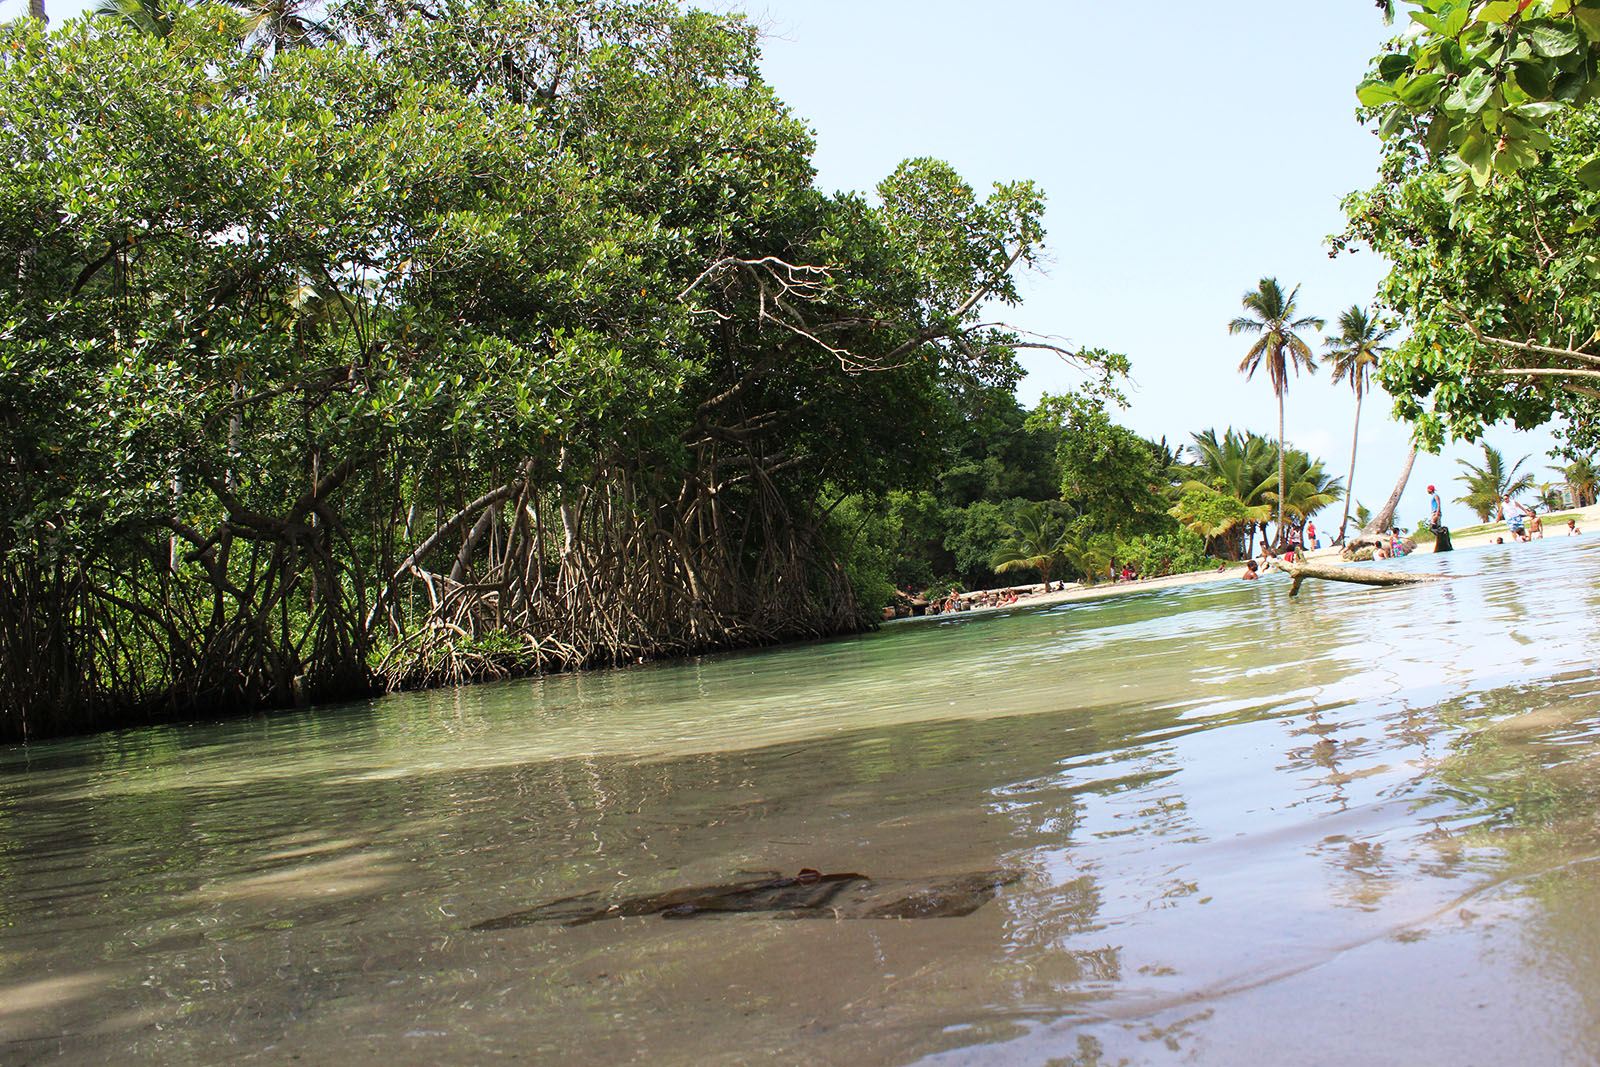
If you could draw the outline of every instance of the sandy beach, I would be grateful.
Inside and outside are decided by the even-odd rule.
[[[1223,581],[1238,581],[1243,563],[1231,563],[1222,568],[1123,582],[1106,581],[1090,586],[1075,584],[1048,593],[1036,592],[1019,595],[1017,601],[1005,607],[1033,606],[1093,599]],[[1582,509],[1564,509],[1556,514],[1564,518],[1545,525],[1545,537],[1566,537],[1565,516],[1575,516],[1582,536],[1600,536],[1600,502]],[[1495,544],[1497,538],[1504,538],[1507,544],[1513,543],[1504,523],[1497,523],[1467,535],[1452,534],[1454,551],[1470,550]],[[1339,563],[1341,550],[1335,546],[1307,552],[1307,559],[1325,563]],[[1419,552],[1432,553],[1433,545],[1429,543],[1419,546]],[[995,611],[1000,607],[973,607],[969,611]],[[1481,524],[1473,523],[1465,528],[1476,530]]]

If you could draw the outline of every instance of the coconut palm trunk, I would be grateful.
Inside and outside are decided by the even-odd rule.
[[[45,11],[44,0],[29,0],[29,12],[31,17],[39,19],[42,22],[48,24],[48,18]]]
[[[1279,443],[1278,466],[1279,482],[1277,524],[1277,547],[1280,552],[1287,546],[1285,522],[1287,495],[1285,409],[1283,394],[1280,390],[1278,394],[1279,418]]]
[[[1391,527],[1394,514],[1408,481],[1417,452],[1417,447],[1413,444],[1410,449],[1405,464],[1395,488],[1385,504],[1362,531],[1363,537]]]
[[[1233,319],[1228,326],[1230,334],[1249,334],[1258,338],[1247,353],[1239,368],[1249,380],[1263,364],[1267,367],[1279,408],[1279,487],[1277,540],[1280,549],[1287,543],[1286,532],[1287,493],[1284,395],[1287,389],[1289,370],[1315,372],[1316,364],[1309,346],[1297,331],[1323,328],[1324,320],[1314,316],[1294,318],[1298,286],[1285,295],[1275,278],[1261,278],[1257,290],[1245,293],[1240,304],[1250,314]]]
[[[1347,379],[1357,400],[1353,433],[1350,469],[1347,481],[1344,514],[1335,544],[1341,544],[1345,540],[1353,498],[1353,479],[1357,456],[1362,402],[1371,374],[1388,348],[1382,343],[1392,334],[1393,329],[1373,320],[1362,306],[1353,305],[1339,315],[1340,333],[1324,343],[1332,362],[1334,380]]]
[[[1356,397],[1357,401],[1349,472],[1346,482],[1345,505],[1338,536],[1333,543],[1338,544],[1343,543],[1348,525],[1353,498],[1353,480],[1356,463],[1360,416],[1363,397],[1358,391]]]

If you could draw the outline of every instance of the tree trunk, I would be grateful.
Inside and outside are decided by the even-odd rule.
[[[1372,521],[1360,532],[1365,536],[1391,527],[1394,514],[1409,478],[1417,452],[1416,446],[1412,444],[1399,479],[1391,495]]]
[[[1363,398],[1361,393],[1357,392],[1357,405],[1352,442],[1352,452],[1349,473],[1347,480],[1344,512],[1338,534],[1333,543],[1337,545],[1343,543],[1350,515],[1351,506],[1353,501],[1353,479],[1356,463],[1360,413]]]
[[[1287,543],[1285,535],[1286,485],[1285,427],[1283,394],[1280,390],[1278,394],[1279,412],[1279,458],[1278,462],[1279,484],[1277,524],[1277,546],[1279,551],[1283,550]]]
[[[1295,595],[1304,579],[1311,578],[1374,586],[1393,586],[1419,584],[1443,580],[1441,576],[1313,563],[1285,564],[1276,561],[1272,566],[1290,576],[1292,580],[1290,595]]]
[[[47,25],[48,23],[48,18],[45,11],[44,0],[29,0],[29,13],[31,17],[36,18]]]

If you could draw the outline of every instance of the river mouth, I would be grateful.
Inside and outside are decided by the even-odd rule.
[[[1591,1062],[1600,1058],[1600,864],[1599,544],[1552,540],[1400,561],[1453,580],[1402,591],[1308,585],[1291,601],[1285,580],[1221,584],[898,628],[856,639],[601,674],[518,681],[214,726],[162,728],[0,752],[0,1061],[33,1062],[469,1062],[512,1055],[537,1062],[1090,1063],[1308,1061],[1327,1063]],[[1021,875],[959,917],[791,922],[746,912],[678,921],[650,913],[579,925],[471,927],[572,895],[624,899],[807,869],[916,883],[1005,869]]]

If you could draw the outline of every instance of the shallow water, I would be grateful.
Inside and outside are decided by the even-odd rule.
[[[212,726],[158,729],[0,751],[0,1062],[472,1062],[501,1056],[541,1062],[749,1063],[1594,1062],[1600,1059],[1600,823],[1599,541],[1556,539],[1402,561],[1453,580],[1399,591],[1309,583],[1292,601],[1281,578],[890,626],[869,637],[599,674],[511,682]],[[469,930],[473,924],[590,890],[614,899],[807,867],[903,880],[1013,867],[1024,877],[964,918],[779,922],[759,914]]]

